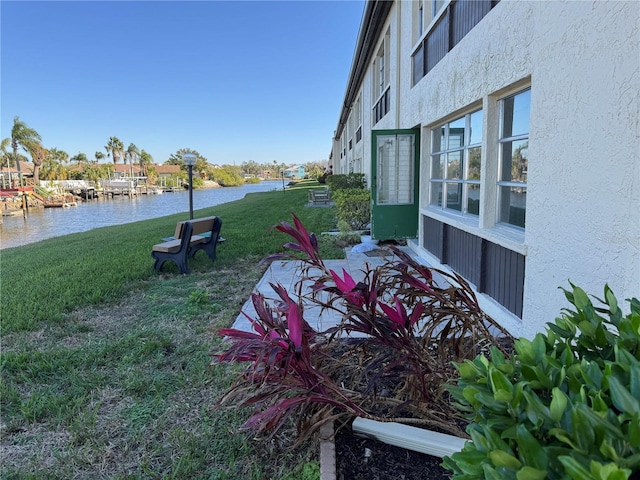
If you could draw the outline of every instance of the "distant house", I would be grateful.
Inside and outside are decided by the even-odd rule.
[[[153,166],[159,178],[166,178],[170,177],[174,175],[178,175],[181,171],[180,165],[166,165],[154,164]]]
[[[133,176],[135,177],[143,175],[142,170],[139,165],[119,164],[114,164],[112,171],[114,177],[118,177]]]
[[[11,188],[18,185],[19,174],[17,167],[14,165],[10,167],[4,166],[0,167],[0,187],[5,188],[3,187]],[[33,185],[34,171],[34,164],[31,162],[20,161],[20,174],[22,178],[23,185]],[[11,179],[11,184],[9,183],[9,179]]]
[[[295,165],[285,169],[284,173],[285,177],[285,178],[294,179],[304,179],[305,175],[305,165]]]
[[[639,2],[443,0],[389,1],[367,0],[333,142],[331,158],[336,173],[364,172],[372,193],[372,235],[376,238],[406,238],[410,247],[433,265],[456,271],[474,285],[483,308],[514,334],[531,337],[546,326],[568,304],[559,286],[567,288],[570,280],[599,297],[607,282],[620,300],[640,295],[640,137],[639,133],[640,75]]]

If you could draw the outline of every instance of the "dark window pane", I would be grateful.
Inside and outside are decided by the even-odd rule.
[[[449,128],[448,149],[461,148],[464,144],[465,117],[463,117],[454,121],[449,124]]]
[[[446,208],[455,210],[460,211],[462,210],[462,183],[446,183]]]
[[[454,152],[449,152],[447,155],[447,166],[446,179],[462,179],[462,171],[463,167],[462,162],[462,151],[456,151]]]
[[[502,160],[501,181],[527,183],[528,155],[528,140],[519,140],[521,141],[506,142],[502,143]]]
[[[514,136],[529,134],[530,102],[530,89],[503,100],[503,129],[502,138],[508,138]]]
[[[523,228],[525,227],[526,205],[526,187],[514,187],[502,186],[500,189],[500,221],[506,223]]]
[[[432,130],[432,141],[431,152],[439,152],[444,150],[445,140],[445,126],[443,125]]]
[[[479,215],[480,195],[480,184],[469,184],[468,187],[467,210],[467,213],[475,215]]]
[[[468,180],[481,180],[481,147],[476,147],[468,150],[469,160],[469,165]]]
[[[468,133],[468,141],[467,145],[481,144],[482,140],[482,125],[483,117],[482,110],[475,112],[470,115],[470,130]]]
[[[431,186],[430,203],[432,205],[442,206],[442,202],[443,184],[439,182],[431,182]]]
[[[439,179],[443,178],[444,168],[444,160],[445,154],[432,155],[432,168],[431,179]]]
[[[418,49],[413,56],[413,85],[417,84],[422,77],[423,79],[424,73],[424,49],[422,44]]]

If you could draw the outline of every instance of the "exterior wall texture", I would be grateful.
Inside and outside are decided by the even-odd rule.
[[[525,275],[521,320],[482,294],[484,308],[515,335],[531,337],[556,317],[567,304],[559,287],[569,287],[569,280],[599,297],[606,282],[621,300],[640,294],[640,3],[635,1],[598,1],[594,2],[502,0],[425,76],[412,87],[412,59],[416,36],[412,30],[414,10],[410,2],[394,2],[379,41],[390,27],[391,111],[373,127],[370,71],[361,84],[363,110],[362,169],[370,179],[371,129],[421,127],[420,217],[431,218],[525,256]],[[430,128],[454,118],[472,108],[483,108],[482,179],[480,197],[484,207],[479,217],[470,220],[428,206]],[[526,230],[522,231],[496,224],[497,136],[498,101],[504,92],[523,86],[531,88]],[[421,237],[413,248],[429,260],[436,258],[425,251]]]

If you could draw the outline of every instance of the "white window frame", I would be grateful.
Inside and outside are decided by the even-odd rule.
[[[484,117],[485,113],[482,108],[475,108],[462,115],[438,124],[430,129],[431,139],[429,173],[429,195],[428,204],[430,208],[443,210],[449,213],[460,216],[467,216],[478,220],[482,213],[482,203],[480,193],[482,181],[482,176],[478,179],[469,179],[470,151],[479,149],[481,163],[479,167],[482,172],[483,135],[482,131],[477,142],[471,143],[470,133],[471,129],[471,116],[479,112]],[[449,154],[454,154],[459,152],[463,163],[460,179],[451,179],[448,175],[448,163],[447,158]],[[464,137],[461,145],[452,147],[448,144],[450,137],[450,125],[464,118]],[[459,209],[447,207],[449,184],[462,185],[461,205]],[[469,189],[470,184],[478,187],[479,203],[477,213],[468,211]],[[441,178],[433,178],[433,163],[436,156],[444,156],[443,169]],[[448,145],[440,145],[440,149],[436,151],[433,150],[435,143],[433,138],[441,128],[445,128],[444,138]],[[440,205],[432,199],[434,185],[441,185],[441,198]]]
[[[383,42],[378,52],[377,59],[376,73],[377,83],[377,93],[379,98],[384,92],[386,84],[385,77],[385,46]]]
[[[496,219],[496,223],[523,231],[525,230],[526,222],[526,194],[528,182],[519,182],[511,180],[502,180],[501,175],[503,168],[503,160],[504,144],[526,140],[528,141],[530,133],[530,117],[527,132],[514,135],[506,136],[504,132],[505,101],[516,97],[526,92],[531,92],[531,87],[527,86],[516,91],[503,96],[499,100],[499,116],[498,123],[499,127],[498,150],[498,161]],[[525,226],[521,226],[508,222],[502,221],[502,192],[504,187],[509,188],[520,188],[524,190],[525,196]]]

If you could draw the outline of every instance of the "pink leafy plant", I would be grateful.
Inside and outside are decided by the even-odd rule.
[[[247,362],[248,366],[224,400],[239,399],[242,405],[253,405],[257,410],[244,425],[262,434],[274,434],[290,418],[295,420],[300,438],[304,438],[323,422],[343,414],[431,425],[454,434],[465,434],[447,418],[451,411],[443,407],[448,401],[445,384],[457,374],[452,363],[472,359],[484,349],[494,346],[504,351],[512,339],[506,331],[482,311],[472,290],[462,277],[422,265],[401,249],[394,246],[388,247],[393,257],[380,267],[365,266],[362,280],[357,281],[344,268],[340,274],[326,267],[320,255],[316,235],[308,232],[294,214],[293,224],[282,222],[274,227],[294,240],[283,245],[291,252],[269,256],[265,261],[294,260],[300,262],[301,274],[294,300],[282,285],[271,285],[278,296],[273,309],[262,294],[251,295],[257,318],[248,317],[256,333],[225,329],[219,332],[228,339],[226,351],[214,356],[220,361]],[[304,303],[310,303],[339,313],[342,319],[339,326],[317,333],[304,318]]]

